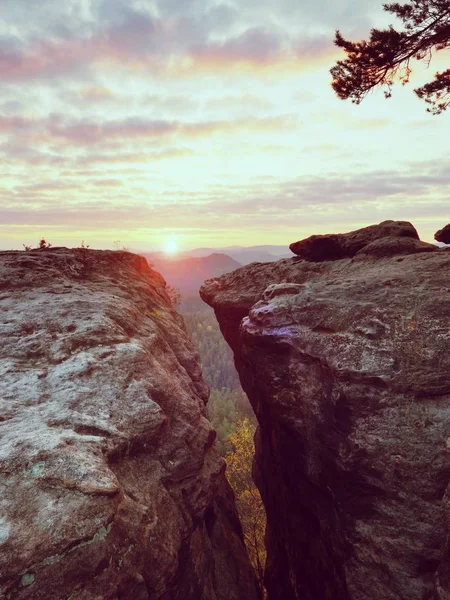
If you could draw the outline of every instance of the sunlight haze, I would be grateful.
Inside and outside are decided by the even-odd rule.
[[[168,238],[165,242],[163,248],[165,254],[170,256],[171,255],[176,255],[179,249],[178,247],[178,243],[176,239],[176,238],[171,237],[173,238]]]
[[[366,37],[371,27],[391,22],[378,0],[340,1],[249,0],[218,2],[207,0],[126,0],[43,1],[5,0],[0,5],[0,75],[3,87],[0,108],[0,148],[2,167],[0,194],[1,248],[21,248],[44,237],[54,245],[78,246],[83,240],[92,247],[109,248],[117,238],[128,248],[175,251],[203,246],[286,244],[315,233],[343,232],[387,219],[411,220],[424,240],[432,241],[434,232],[450,220],[448,188],[450,182],[448,137],[450,113],[432,117],[412,91],[417,82],[429,79],[448,59],[448,53],[435,58],[428,72],[419,64],[408,86],[395,85],[392,99],[386,101],[381,90],[370,95],[359,107],[336,98],[331,88],[329,69],[342,54],[333,44],[335,28],[354,40]]]

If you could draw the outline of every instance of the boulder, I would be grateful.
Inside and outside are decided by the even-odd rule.
[[[439,242],[446,244],[450,244],[450,223],[443,228],[435,233],[434,239]]]
[[[223,333],[234,352],[237,368],[258,420],[254,474],[267,511],[267,553],[266,582],[270,600],[448,600],[450,596],[450,487],[450,253],[418,242],[413,226],[398,223],[381,227],[404,234],[378,237],[381,225],[333,238],[347,257],[355,256],[354,260],[335,260],[336,253],[323,262],[289,259],[266,265],[250,265],[206,283],[201,290],[202,298],[213,307]],[[313,240],[302,246],[318,258],[322,246]]]
[[[385,221],[377,225],[374,225],[344,234],[313,235],[306,239],[291,244],[290,248],[293,253],[308,261],[315,261],[336,260],[346,258],[351,258],[368,245],[376,241],[387,237],[392,238],[410,238],[415,240],[419,240],[418,233],[411,223],[399,221]]]
[[[371,256],[375,258],[384,258],[411,254],[425,252],[434,252],[438,250],[436,246],[413,238],[403,237],[383,237],[372,242],[366,245],[356,253],[355,257],[359,258]]]
[[[102,599],[147,600],[179,600],[260,598],[245,550],[231,491],[224,476],[224,463],[214,448],[215,433],[207,417],[208,390],[202,379],[199,359],[187,336],[182,318],[173,310],[162,277],[148,267],[146,260],[128,252],[59,249],[0,253],[0,597],[5,600],[95,600]]]

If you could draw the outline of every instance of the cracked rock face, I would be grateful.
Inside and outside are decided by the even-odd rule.
[[[0,253],[0,596],[4,600],[100,599],[220,600],[259,597],[244,548],[231,492],[224,476],[224,465],[212,446],[216,435],[206,417],[207,388],[203,382],[198,357],[187,338],[182,319],[171,307],[162,277],[150,269],[143,258],[124,252],[54,249],[41,251]]]
[[[369,245],[390,248],[388,255],[361,248],[352,257],[337,259],[334,253],[304,260],[298,257],[269,264],[252,264],[204,284],[200,295],[214,308],[222,330],[234,353],[241,380],[258,417],[254,474],[266,507],[268,556],[266,579],[270,600],[448,600],[450,596],[449,502],[450,452],[450,251],[433,247],[424,252],[419,241],[405,235],[400,253],[391,233],[384,237],[374,226]],[[353,233],[339,238],[342,247],[350,240],[362,237]],[[400,224],[405,231],[414,230],[410,224]]]

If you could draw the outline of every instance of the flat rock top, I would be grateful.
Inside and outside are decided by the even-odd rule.
[[[76,560],[78,550],[91,548],[112,537],[119,513],[131,522],[145,507],[151,517],[147,535],[155,528],[154,543],[146,558],[159,567],[146,579],[149,589],[165,591],[161,581],[176,563],[180,542],[193,515],[202,512],[214,493],[210,482],[224,467],[211,448],[215,435],[205,413],[208,390],[202,380],[200,362],[185,332],[184,323],[170,303],[163,278],[150,269],[144,258],[129,253],[60,248],[27,252],[0,252],[0,597],[49,598],[41,583],[52,580],[59,597],[76,589],[77,576],[72,573],[57,583],[51,577],[63,577],[64,565]],[[187,484],[183,501],[176,488],[185,477],[202,490],[190,493]],[[131,550],[136,544],[130,540],[127,559],[140,563]],[[147,459],[138,469],[135,464],[143,454]],[[98,550],[99,561],[110,559]],[[87,558],[95,570],[97,559]],[[99,597],[87,592],[83,598]],[[127,503],[134,505],[127,514]]]
[[[445,327],[450,317],[450,251],[433,246],[431,251],[416,250],[415,243],[423,243],[411,237],[397,238],[389,236],[372,241],[352,258],[312,261],[297,257],[268,264],[255,263],[219,278],[207,281],[201,289],[201,297],[216,310],[220,322],[225,323],[227,319],[241,323],[241,335],[261,340],[290,340],[301,339],[306,330],[328,345],[346,344],[348,362],[347,369],[360,369],[362,357],[372,353],[374,365],[366,365],[367,374],[383,364],[382,355],[396,357],[395,366],[387,369],[386,378],[403,389],[407,387],[421,394],[441,394],[447,390],[449,384],[441,369],[434,366],[447,364],[445,357],[450,339]],[[410,248],[406,254],[393,252],[386,254],[381,250],[392,247],[397,250],[398,239]],[[326,353],[323,347],[324,355],[330,356],[334,354],[330,349]],[[342,356],[339,364],[345,365]]]
[[[276,283],[293,283],[298,284],[332,277],[337,279],[351,277],[355,274],[371,274],[376,273],[383,278],[385,273],[388,279],[388,270],[393,275],[406,280],[415,278],[414,265],[426,265],[425,272],[429,269],[438,271],[450,255],[447,249],[420,241],[416,230],[410,223],[401,221],[387,221],[345,234],[314,235],[304,240],[291,244],[290,248],[298,256],[273,263],[252,263],[223,276],[206,281],[199,292],[204,301],[215,308],[240,312],[244,316],[255,302],[260,299],[267,286]],[[423,255],[432,255],[431,260]]]

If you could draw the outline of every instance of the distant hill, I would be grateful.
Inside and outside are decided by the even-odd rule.
[[[207,247],[195,249],[187,252],[184,254],[194,257],[203,257],[215,252],[224,253],[238,262],[243,266],[252,262],[273,262],[283,258],[291,257],[293,256],[288,247],[275,245],[260,245],[258,246],[245,247],[239,246],[233,246],[213,249]]]
[[[218,253],[212,253],[207,256],[197,257],[183,255],[175,257],[168,257],[160,253],[144,253],[143,255],[156,270],[161,273],[168,283],[180,291],[185,299],[192,296],[199,300],[198,291],[205,280],[230,272],[242,266],[241,264],[226,254]]]
[[[160,252],[140,252],[157,271],[161,273],[168,283],[182,293],[182,300],[180,308],[180,312],[211,312],[210,308],[200,298],[198,293],[199,289],[205,280],[230,272],[242,266],[255,262],[273,262],[293,255],[286,246],[266,245],[250,246],[252,247],[233,246],[222,248],[197,248],[172,257]]]

